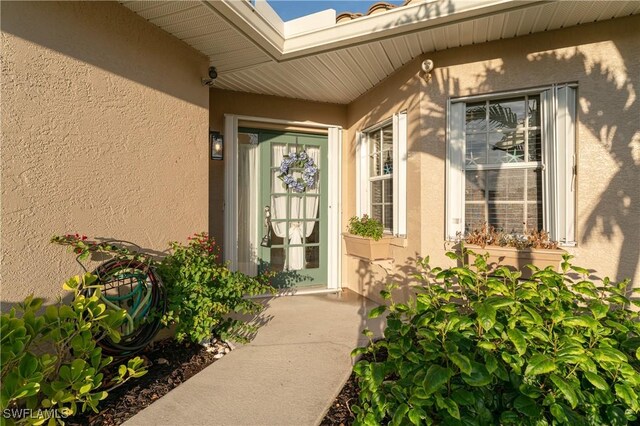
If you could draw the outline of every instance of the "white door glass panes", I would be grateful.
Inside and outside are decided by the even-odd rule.
[[[370,208],[371,216],[379,221],[383,224],[385,231],[392,231],[393,227],[393,131],[392,124],[368,133],[369,156],[370,194]]]
[[[323,172],[319,167],[320,161],[320,148],[316,146],[307,146],[289,143],[272,143],[270,156],[271,160],[271,184],[270,188],[271,202],[271,226],[273,231],[271,249],[271,266],[275,271],[311,269],[319,268],[320,220],[320,180],[316,179],[313,187],[299,193],[288,188],[279,177],[282,171],[281,165],[285,155],[304,152],[313,160],[318,170],[318,175]],[[303,169],[292,167],[288,170],[295,179],[302,178]],[[312,243],[316,248],[311,248]]]

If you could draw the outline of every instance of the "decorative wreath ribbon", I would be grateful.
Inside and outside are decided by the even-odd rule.
[[[280,166],[280,173],[277,177],[282,180],[286,186],[295,192],[302,193],[308,189],[312,189],[315,187],[318,170],[312,158],[304,150],[298,153],[294,152],[284,156]],[[290,170],[291,168],[302,169],[302,177],[295,178]]]

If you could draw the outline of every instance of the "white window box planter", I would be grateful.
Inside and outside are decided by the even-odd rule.
[[[532,274],[531,269],[525,267],[525,265],[531,264],[541,269],[551,266],[558,271],[562,260],[562,256],[567,252],[561,249],[519,249],[512,247],[492,246],[488,245],[483,247],[471,244],[465,244],[464,247],[476,254],[489,254],[487,261],[491,271],[495,270],[498,266],[505,266],[512,270],[517,270],[522,272],[522,278],[529,278]],[[465,263],[473,265],[475,259],[475,255],[468,253],[465,257]]]
[[[377,260],[390,259],[391,257],[391,244],[394,239],[392,236],[385,236],[379,240],[376,241],[371,238],[353,235],[348,233],[344,233],[342,234],[346,244],[346,251],[347,255],[371,261]]]

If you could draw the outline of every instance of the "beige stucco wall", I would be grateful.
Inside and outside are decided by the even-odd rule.
[[[372,264],[344,254],[342,258],[342,268],[343,286],[375,298],[387,282],[392,281],[405,283],[407,274],[406,268],[411,267],[417,254],[421,253],[423,206],[423,194],[419,191],[421,179],[422,146],[420,110],[421,87],[424,83],[419,77],[420,62],[417,58],[353,102],[348,105],[348,129],[345,144],[347,152],[343,157],[346,161],[347,172],[343,174],[343,200],[342,221],[345,231],[349,218],[356,214],[355,188],[357,184],[355,171],[356,133],[390,118],[396,113],[407,111],[407,187],[407,237],[395,239],[391,249],[395,263],[383,262]],[[408,288],[405,284],[400,292],[404,295],[408,295]]]
[[[430,255],[432,265],[446,265],[452,262],[445,257],[445,154],[446,105],[449,97],[488,93],[568,82],[577,82],[579,86],[579,102],[577,136],[578,155],[577,198],[577,247],[567,249],[575,258],[575,263],[598,271],[599,275],[620,279],[632,277],[636,287],[640,285],[640,154],[640,32],[640,16],[627,18],[429,54],[409,64],[348,107],[348,143],[351,147],[344,191],[355,194],[354,152],[355,132],[406,108],[409,114],[408,213],[409,229],[406,248],[394,247],[395,268],[370,265],[343,256],[343,285],[374,297],[386,281],[403,279],[411,269],[411,259],[417,255]],[[435,61],[431,82],[426,83],[419,72],[419,61],[428,58]],[[355,203],[347,197],[342,218],[347,218],[355,213]]]
[[[1,6],[2,65],[1,272],[3,308],[31,293],[53,299],[60,291],[64,278],[81,271],[65,248],[48,244],[52,234],[78,232],[97,237],[127,239],[151,250],[165,250],[169,240],[185,240],[190,233],[207,229],[208,203],[208,89],[201,85],[200,78],[206,75],[208,59],[115,2],[3,2]]]
[[[306,121],[346,127],[346,106],[342,105],[298,100],[273,96],[244,93],[215,89],[210,90],[210,129],[224,133],[224,114],[230,114],[302,122]],[[209,196],[210,215],[209,220],[209,232],[222,244],[224,233],[224,213],[223,209],[224,195],[224,161],[211,160],[209,166],[210,191]],[[314,132],[318,129],[270,125],[283,130],[308,131]],[[264,128],[267,124],[260,124],[259,127]]]
[[[403,111],[408,112],[408,236],[395,242],[393,249],[395,264],[373,265],[343,255],[342,285],[375,298],[382,285],[392,280],[404,283],[402,294],[409,294],[406,284],[416,256],[429,254],[434,265],[446,265],[444,233],[446,104],[448,97],[486,93],[566,82],[579,83],[577,208],[577,247],[569,249],[577,263],[618,279],[631,276],[640,284],[640,131],[640,102],[638,98],[640,71],[639,16],[429,54],[410,63],[349,105],[336,105],[202,88],[199,79],[206,74],[207,59],[116,3],[88,2],[2,2],[2,117],[1,260],[2,303],[14,303],[31,292],[50,298],[59,293],[60,281],[79,270],[65,249],[47,243],[53,233],[78,232],[103,238],[125,238],[152,250],[164,250],[167,240],[182,239],[191,232],[206,229],[223,242],[224,161],[208,160],[207,128],[223,131],[224,113],[290,120],[330,123],[344,126],[342,225],[355,213],[355,133]],[[420,61],[428,57],[436,63],[430,82],[419,72]]]

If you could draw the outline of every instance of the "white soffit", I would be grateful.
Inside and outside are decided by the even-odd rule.
[[[255,7],[245,0],[212,0],[208,1],[139,1],[121,2],[124,6],[208,56],[218,72],[215,88],[345,104],[354,100],[412,59],[425,53],[611,19],[640,13],[640,1],[557,1],[453,0],[419,1],[378,14],[363,17],[344,23],[322,26],[317,19],[303,32],[304,18],[295,23],[295,31],[288,30],[294,26],[281,21],[265,0],[256,0]],[[328,23],[334,11],[327,11],[316,17]]]
[[[212,65],[216,66],[220,74],[233,70],[242,69],[274,60],[268,55],[251,40],[243,35],[222,16],[203,1],[144,1],[123,1],[122,4],[145,19],[190,45],[210,58]]]

